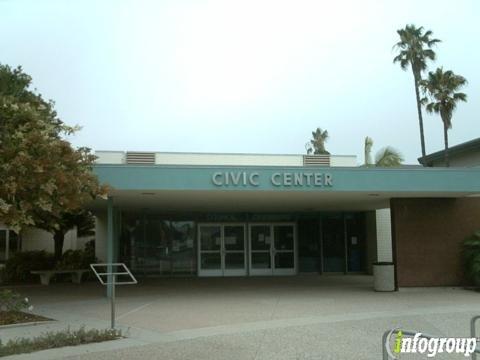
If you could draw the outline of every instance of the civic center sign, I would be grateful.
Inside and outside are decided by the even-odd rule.
[[[333,187],[333,179],[331,174],[320,172],[276,172],[267,178],[270,184],[276,187]],[[264,180],[258,172],[236,171],[227,171],[225,172],[216,172],[212,174],[211,179],[213,184],[218,187],[228,187],[247,186],[258,187]]]

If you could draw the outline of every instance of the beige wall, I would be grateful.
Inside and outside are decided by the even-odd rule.
[[[53,235],[43,230],[38,229],[34,228],[23,230],[22,235],[22,251],[40,250],[44,250],[53,254],[54,250],[54,246]],[[67,232],[65,236],[63,250],[65,251],[70,249],[74,250],[78,249],[77,246],[77,236],[76,229]]]

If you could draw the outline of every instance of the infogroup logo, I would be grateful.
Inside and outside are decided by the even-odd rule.
[[[468,357],[476,350],[477,338],[461,338],[433,337],[419,332],[412,334],[396,328],[391,330],[386,337],[384,345],[388,356],[392,359],[399,359],[400,354],[404,353],[408,354],[409,353],[426,354],[427,358],[432,358],[441,353],[456,354],[462,354],[466,357]],[[394,336],[393,347],[392,344],[392,339]]]

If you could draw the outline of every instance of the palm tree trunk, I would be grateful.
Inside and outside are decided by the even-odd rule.
[[[419,89],[419,83],[420,79],[418,75],[414,74],[415,89],[417,106],[418,117],[419,121],[420,135],[421,145],[422,157],[423,159],[426,155],[425,143],[424,136],[423,117],[422,114],[420,98]]]
[[[448,167],[449,167],[449,160],[448,147],[449,149],[448,142],[448,127],[445,121],[443,121],[444,127],[444,137],[445,149],[444,154],[445,166]]]

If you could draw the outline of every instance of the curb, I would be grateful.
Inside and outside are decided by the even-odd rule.
[[[4,325],[0,325],[0,330],[4,329],[8,329],[13,328],[25,326],[34,326],[38,325],[49,324],[55,322],[57,322],[57,320],[45,320],[43,321],[39,321],[29,322],[19,323]]]

